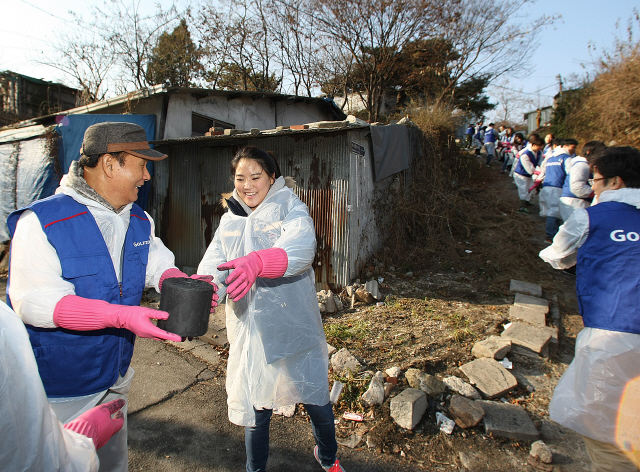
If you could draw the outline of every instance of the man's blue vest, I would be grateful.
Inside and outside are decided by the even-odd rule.
[[[640,264],[640,211],[633,206],[618,202],[604,202],[586,209],[589,216],[589,232],[585,243],[579,248],[577,258],[577,274],[576,289],[583,322],[586,327],[640,334],[640,272],[638,268]]]
[[[562,197],[579,198],[571,191],[570,186],[570,180],[571,170],[567,173],[563,188]],[[573,160],[572,167],[578,165],[589,165],[588,162],[582,161],[583,160],[577,161]],[[583,198],[584,200],[591,201],[590,197],[586,198]]]
[[[496,134],[494,129],[492,128],[493,129],[488,129],[485,131],[484,140],[485,143],[495,143],[497,139]]]
[[[144,288],[149,249],[151,225],[144,211],[135,204],[131,207],[129,227],[126,234],[122,257],[122,283],[119,283],[108,248],[94,218],[86,206],[63,194],[57,194],[14,212],[8,217],[8,224],[12,237],[22,211],[29,209],[36,213],[49,242],[55,249],[60,261],[63,279],[73,284],[77,296],[105,301],[109,303],[136,306],[140,304]],[[48,329],[26,325],[45,390],[48,397],[66,397],[88,395],[108,389],[116,382],[119,374],[124,375],[128,369],[133,352],[135,335],[127,329],[111,328],[93,331],[74,331],[60,328]],[[9,294],[7,286],[7,300],[10,304]]]
[[[565,182],[567,175],[565,169],[565,159],[570,156],[564,154],[552,156],[547,160],[546,167],[545,177],[543,185],[545,187],[553,187],[562,188]]]
[[[520,159],[518,159],[518,162],[514,172],[527,177],[531,177],[531,174],[528,173],[522,165]],[[530,150],[525,150],[521,155],[521,156],[525,154],[529,156],[530,160],[534,167],[537,166],[538,159],[537,155]]]

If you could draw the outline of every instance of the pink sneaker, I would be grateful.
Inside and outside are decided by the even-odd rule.
[[[328,468],[325,468],[322,464],[318,456],[318,447],[317,444],[314,448],[314,457],[323,468],[325,471],[330,472],[346,472],[340,464],[337,458],[333,465]]]

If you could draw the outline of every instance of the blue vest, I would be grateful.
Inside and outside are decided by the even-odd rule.
[[[553,187],[562,188],[565,182],[567,175],[565,171],[565,159],[569,156],[565,154],[559,154],[561,155],[552,156],[547,160],[546,167],[545,177],[543,185],[545,187]]]
[[[496,134],[494,129],[487,129],[485,133],[484,138],[484,142],[487,143],[495,143],[497,139]]]
[[[577,258],[577,274],[576,289],[583,322],[586,327],[640,334],[640,273],[638,269],[640,262],[640,211],[633,206],[618,202],[604,202],[586,209],[589,216],[589,232],[585,243],[579,248]]]
[[[524,176],[527,177],[531,177],[531,174],[528,173],[522,165],[520,159],[518,159],[518,162],[516,168],[514,172]],[[537,162],[538,160],[537,155],[536,155],[530,150],[525,150],[521,155],[521,156],[525,154],[529,156],[530,160],[533,165],[533,166],[537,166]]]
[[[579,198],[571,191],[570,186],[570,178],[571,170],[567,173],[563,188],[562,197]],[[578,165],[590,165],[586,162],[581,161],[575,162],[575,161],[572,163],[572,167]],[[591,201],[591,198],[584,198],[584,200]]]
[[[135,306],[139,305],[144,290],[151,226],[143,210],[134,204],[131,209],[129,227],[126,234],[122,258],[122,283],[118,283],[112,260],[102,235],[92,215],[85,206],[66,195],[59,194],[36,202],[25,208],[13,212],[8,219],[9,231],[13,235],[20,216],[24,210],[29,209],[36,213],[49,242],[55,249],[60,261],[63,279],[73,284],[76,296],[107,301],[108,303]],[[26,325],[45,390],[48,397],[66,397],[88,395],[108,389],[116,382],[119,374],[125,374],[129,366],[133,352],[135,334],[123,328],[110,328],[92,331],[73,331],[60,328],[50,329]],[[10,301],[7,286],[7,301]]]

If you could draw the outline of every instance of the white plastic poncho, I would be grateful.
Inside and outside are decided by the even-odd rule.
[[[640,378],[640,335],[585,327],[579,334],[576,341],[575,357],[556,387],[549,408],[550,418],[560,424],[590,438],[616,445],[617,434],[624,433],[617,428],[622,416],[628,424],[640,424],[640,411],[630,409],[620,410],[622,399],[634,380]],[[558,270],[575,265],[577,251],[585,243],[589,230],[589,219],[587,210],[577,209],[555,236],[553,244],[540,252],[540,257]],[[640,189],[623,188],[618,190],[601,192],[600,202],[615,201],[626,203],[640,209]],[[628,417],[635,414],[636,420]],[[637,405],[640,399],[631,403]]]
[[[569,176],[570,191],[579,198],[567,197],[560,197],[559,210],[563,220],[567,220],[576,208],[589,208],[590,202],[585,199],[591,196],[593,192],[591,186],[587,183],[590,176],[590,171],[589,164],[586,158],[579,156],[572,160]]]
[[[221,219],[219,227],[198,268],[198,274],[210,274],[221,287],[219,294],[222,298],[224,291],[223,283],[230,272],[217,270],[218,265],[246,255],[253,251],[276,247],[284,249],[288,257],[288,267],[284,276],[276,279],[258,279],[247,295],[236,303],[227,298],[226,307],[227,334],[230,344],[226,383],[229,419],[232,423],[243,426],[255,426],[254,409],[272,409],[298,403],[324,405],[329,402],[327,346],[317,301],[312,265],[316,246],[314,225],[306,206],[292,191],[284,186],[284,180],[281,176],[276,181],[262,203],[248,216],[237,216],[228,211]]]
[[[98,460],[93,442],[90,438],[65,429],[51,409],[38,373],[38,369],[24,324],[6,304],[0,301],[0,469],[10,471],[29,470],[47,472],[59,471],[78,472],[94,472],[98,470]]]

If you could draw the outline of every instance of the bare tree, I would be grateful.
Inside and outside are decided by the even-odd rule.
[[[498,103],[494,113],[496,114],[496,121],[500,121],[504,123],[515,124],[523,122],[522,118],[526,108],[530,108],[535,107],[535,102],[532,96],[523,92],[522,89],[519,90],[511,88],[508,80],[503,80],[498,84],[494,84],[490,87],[493,96],[497,98]]]
[[[59,54],[55,57],[46,57],[38,62],[61,71],[72,78],[81,91],[81,104],[92,103],[104,99],[108,91],[108,77],[117,60],[115,52],[97,35],[88,36],[83,30],[74,29],[62,32],[53,45],[53,49]]]
[[[537,37],[545,27],[554,21],[553,17],[542,16],[537,19],[523,16],[520,12],[528,5],[533,4],[536,0],[458,0],[449,2],[448,12],[449,18],[439,35],[452,44],[458,54],[458,58],[447,63],[444,76],[448,79],[439,99],[444,100],[452,96],[458,83],[467,76],[488,76],[493,80],[507,73],[513,75],[528,70],[527,58],[537,44]]]

